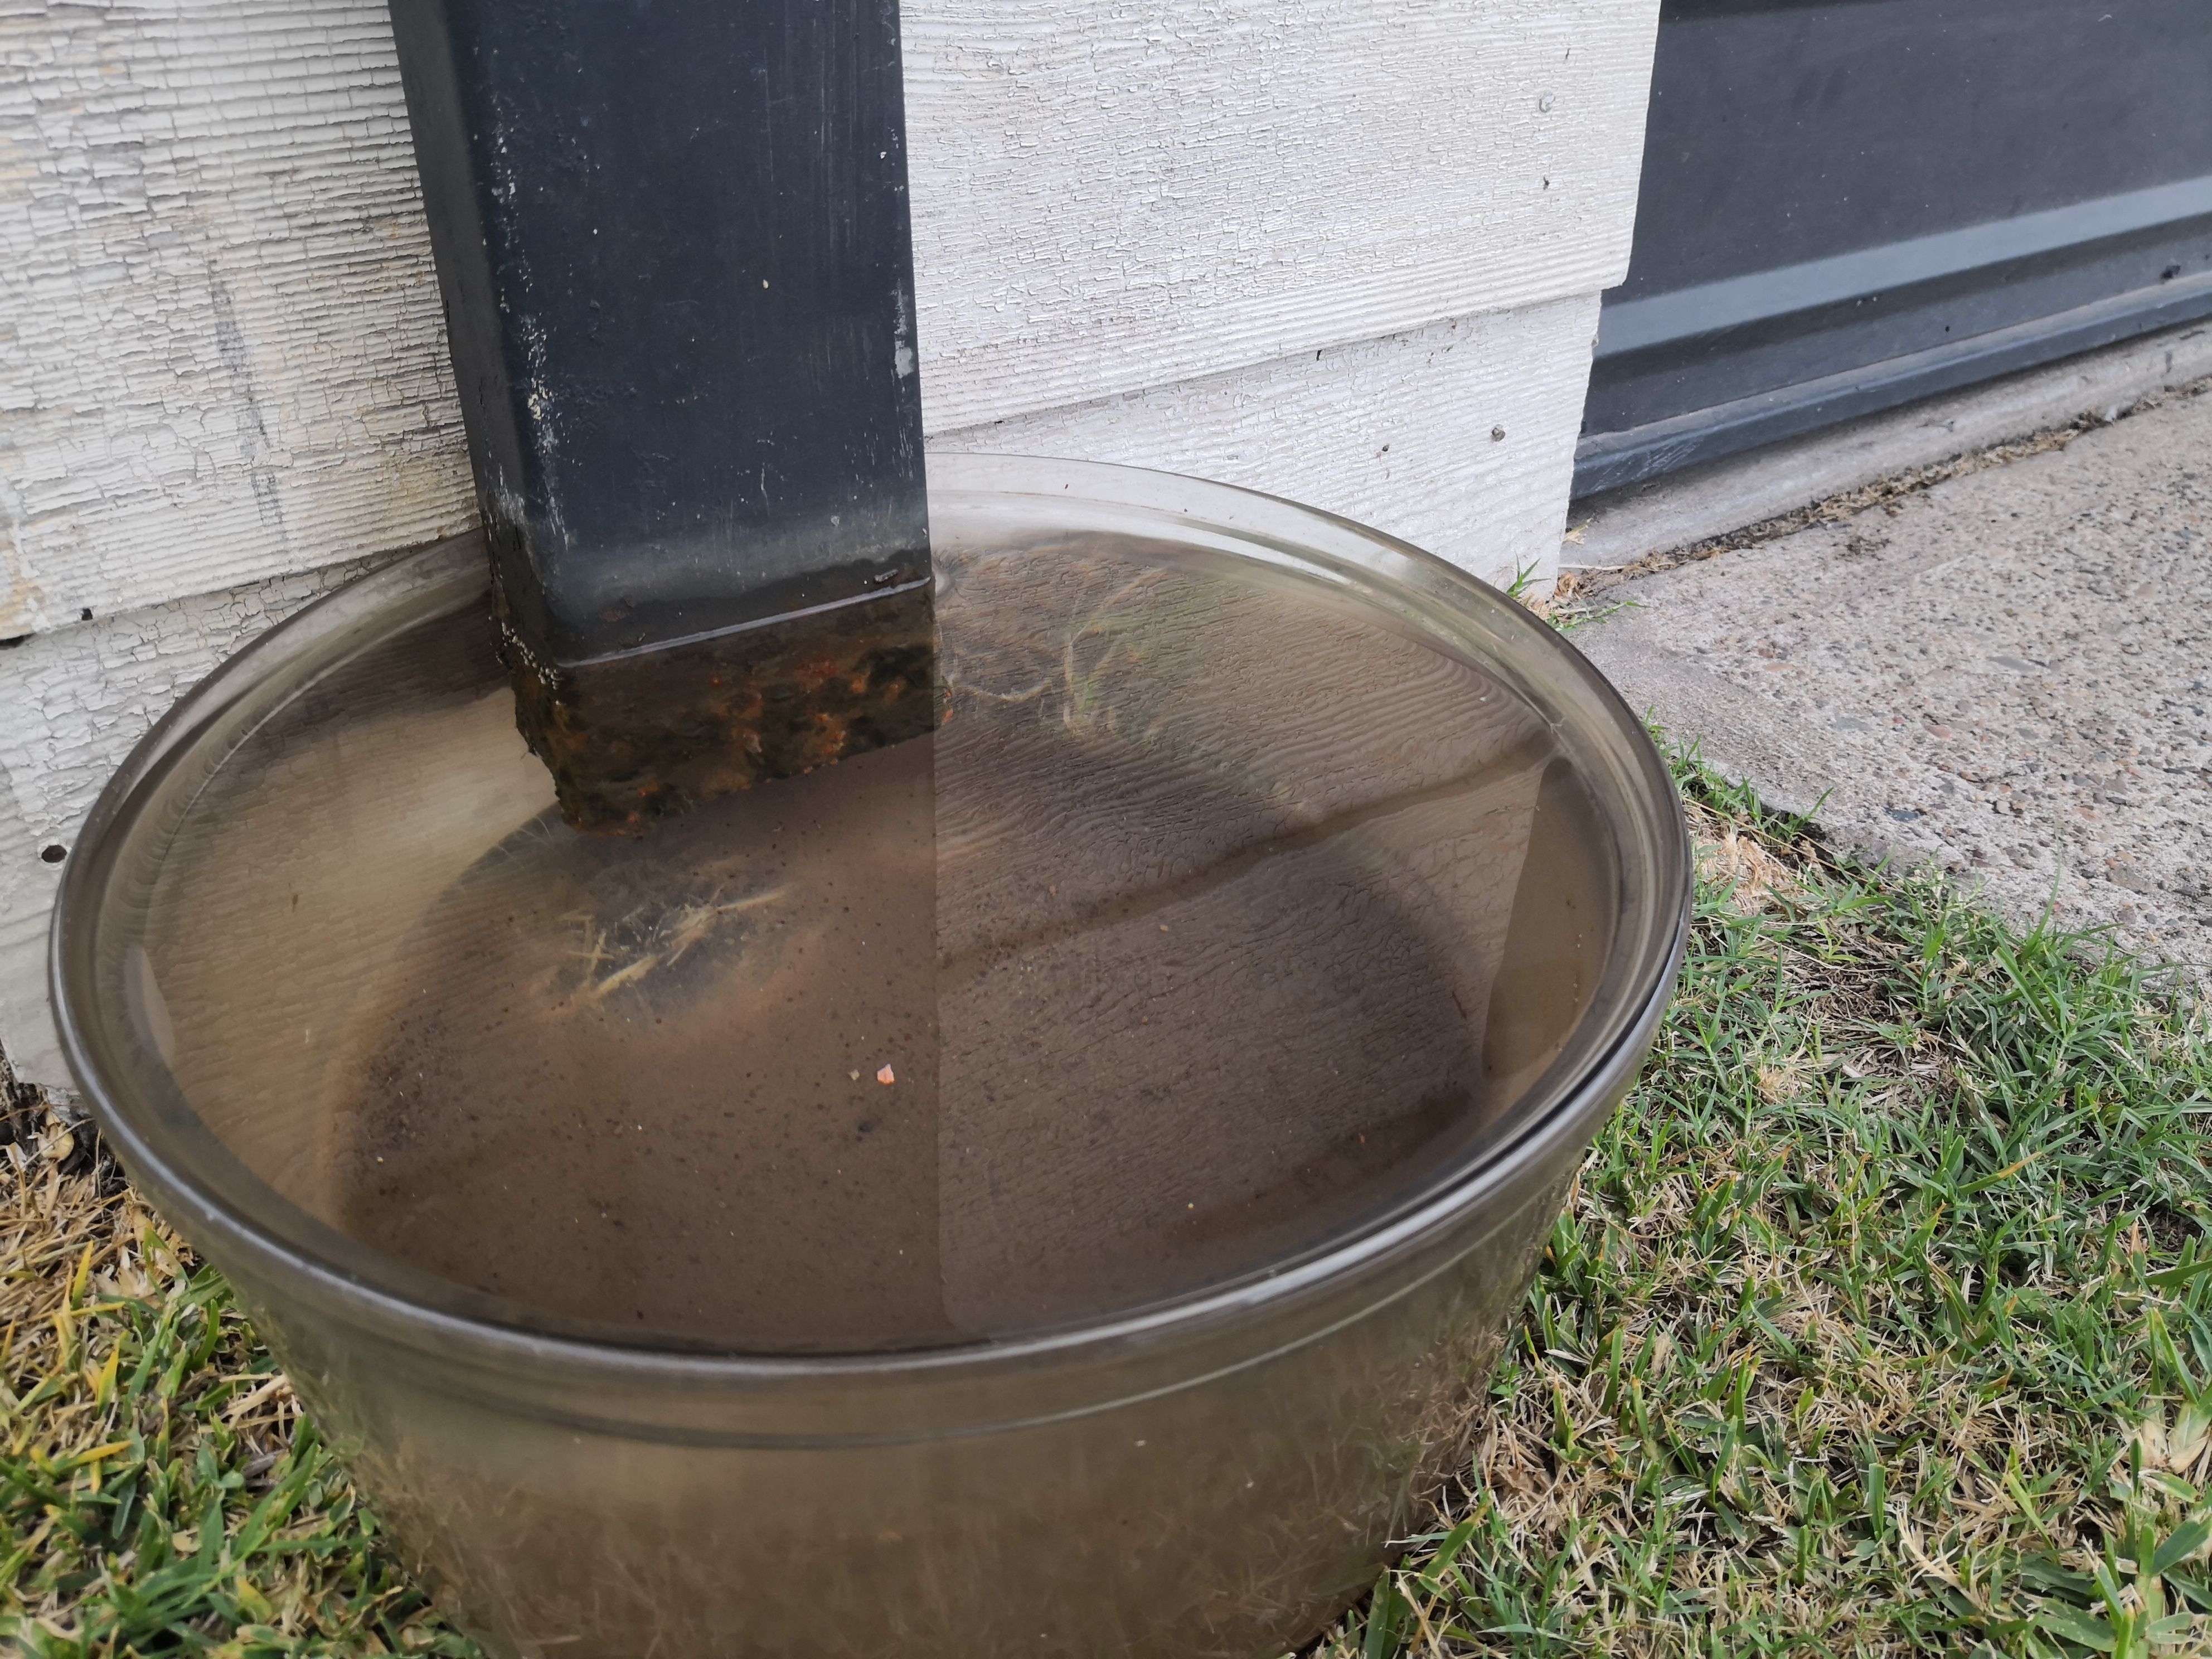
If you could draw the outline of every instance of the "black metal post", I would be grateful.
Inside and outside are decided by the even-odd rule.
[[[554,774],[568,820],[583,826],[630,826],[696,799],[927,731],[932,722],[930,580],[896,0],[391,0],[400,60],[520,726]]]

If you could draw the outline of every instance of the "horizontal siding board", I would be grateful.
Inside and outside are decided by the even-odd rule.
[[[1473,314],[1598,290],[1626,275],[1656,9],[1630,0],[907,0],[904,28],[925,396],[937,431],[1155,386]]]
[[[1118,396],[1599,289],[1626,269],[1656,0],[908,0],[905,24],[926,422],[935,434]],[[388,22],[374,0],[238,0],[222,6],[0,1],[0,637],[33,632],[435,538],[473,516]]]
[[[1284,496],[1377,527],[1502,585],[1522,574],[1547,581],[1555,573],[1599,302],[1594,293],[1502,314],[1445,320],[1400,336],[1316,352],[1164,388],[940,434],[932,447],[1103,460],[1195,474]]]
[[[214,7],[0,7],[0,322],[9,349],[0,378],[0,636],[51,628],[95,615],[438,537],[469,521],[467,477],[390,41],[380,7],[252,3]]]

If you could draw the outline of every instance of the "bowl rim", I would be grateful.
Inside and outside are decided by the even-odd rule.
[[[770,1354],[651,1347],[503,1323],[412,1297],[317,1255],[182,1170],[126,1103],[132,1089],[104,1060],[90,962],[110,852],[167,758],[188,749],[275,660],[298,654],[322,625],[381,597],[384,615],[426,567],[482,543],[476,532],[410,550],[325,595],[234,652],[176,702],[136,745],[99,795],[63,875],[49,935],[49,983],[62,1051],[98,1122],[133,1178],[228,1273],[234,1259],[262,1282],[289,1285],[341,1311],[348,1322],[428,1355],[683,1389],[737,1382],[777,1385],[992,1375],[1201,1340],[1350,1282],[1364,1282],[1455,1230],[1489,1200],[1523,1191],[1558,1158],[1562,1142],[1587,1139],[1640,1066],[1686,953],[1693,878],[1687,827],[1669,772],[1650,735],[1619,693],[1571,641],[1492,585],[1413,545],[1351,520],[1260,491],[1149,469],[1041,457],[930,453],[932,495],[1071,496],[1158,517],[1168,493],[1193,532],[1218,532],[1233,551],[1274,546],[1298,567],[1346,558],[1365,581],[1401,591],[1425,621],[1455,605],[1545,651],[1627,744],[1649,808],[1663,802],[1672,830],[1657,835],[1647,941],[1602,1042],[1573,1056],[1574,1038],[1447,1180],[1285,1265],[1091,1320],[970,1344],[880,1352]],[[1452,1259],[1489,1235],[1487,1227],[1460,1240]],[[1298,1334],[1295,1346],[1335,1328],[1327,1323]]]

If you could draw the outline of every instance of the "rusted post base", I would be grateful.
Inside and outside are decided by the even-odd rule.
[[[931,706],[930,565],[896,0],[391,0],[398,55],[521,730],[552,772],[567,821],[581,828],[635,830],[702,799],[927,732]]]
[[[516,691],[518,726],[553,776],[563,818],[576,829],[635,833],[654,818],[763,781],[804,773],[846,757],[926,734],[933,726],[932,607],[926,581],[892,592],[709,636],[549,671],[536,665],[509,635],[505,653]]]

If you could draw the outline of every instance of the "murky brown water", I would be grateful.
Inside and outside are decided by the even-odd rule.
[[[741,794],[630,842],[575,836],[549,813],[507,838],[433,907],[349,1041],[349,1101],[331,1118],[322,1161],[342,1227],[415,1266],[512,1302],[522,1318],[644,1342],[768,1352],[885,1349],[1000,1336],[1133,1306],[1262,1267],[1377,1212],[1465,1147],[1559,1046],[1588,997],[1610,926],[1607,866],[1584,796],[1538,726],[1481,675],[1302,595],[1219,586],[1198,571],[1123,569],[1100,557],[1095,629],[1007,628],[1000,642],[948,641],[952,717],[941,734]],[[1314,709],[1284,708],[1273,679],[1303,687]],[[1039,599],[1043,612],[1085,615],[1064,592]]]

